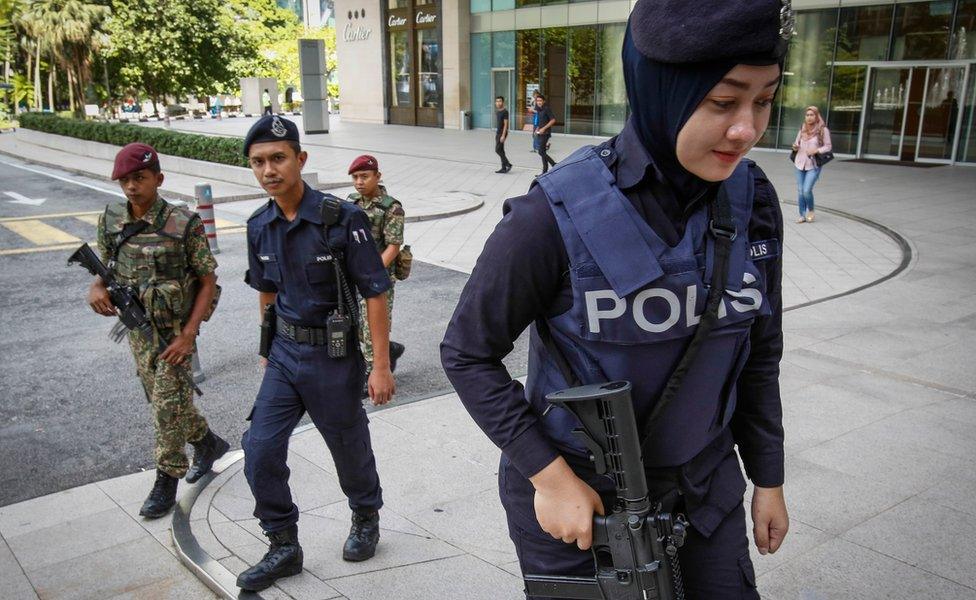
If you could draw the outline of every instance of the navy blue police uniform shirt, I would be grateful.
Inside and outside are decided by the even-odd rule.
[[[558,226],[541,186],[534,186],[526,195],[505,201],[503,218],[489,238],[460,299],[441,346],[442,363],[467,410],[482,429],[523,475],[530,478],[558,456],[526,400],[523,385],[513,380],[501,361],[513,348],[513,342],[537,317],[554,317],[570,309],[573,301],[569,272],[569,260]],[[779,383],[779,362],[782,354],[781,295],[781,261],[777,243],[767,243],[764,258],[755,262],[764,280],[772,316],[757,318],[751,329],[751,353],[737,384],[738,400],[731,427],[748,475],[757,486],[774,487],[783,484],[783,431]],[[653,230],[672,247],[680,241],[688,216],[706,200],[703,196],[687,204],[678,201],[665,185],[629,123],[619,135],[599,147],[612,151],[606,159],[622,191]],[[749,227],[749,240],[782,240],[782,216],[775,190],[758,168],[753,166],[757,175],[754,206]]]
[[[247,223],[248,269],[245,281],[257,291],[277,293],[276,308],[278,316],[293,324],[311,327],[324,327],[328,315],[337,308],[338,290],[333,263],[333,255],[326,243],[319,208],[325,195],[305,185],[304,192],[297,214],[293,221],[288,221],[273,200],[253,214]],[[348,202],[341,202],[340,218],[337,224],[329,229],[329,244],[332,250],[343,255],[348,281],[365,298],[377,296],[390,288],[390,279],[371,235],[368,218],[360,208]]]

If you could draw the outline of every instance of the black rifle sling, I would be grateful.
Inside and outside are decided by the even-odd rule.
[[[730,202],[724,187],[720,187],[715,199],[710,203],[711,215],[709,230],[715,241],[713,269],[705,309],[694,335],[677,366],[671,375],[663,391],[646,422],[643,437],[645,446],[649,439],[650,431],[655,421],[667,406],[672,402],[679,392],[687,374],[698,355],[704,342],[719,320],[718,313],[727,281],[728,264],[732,242],[738,234],[731,213]]]

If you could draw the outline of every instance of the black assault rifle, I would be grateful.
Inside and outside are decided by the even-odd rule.
[[[151,323],[136,290],[129,286],[121,285],[110,271],[89,246],[86,242],[69,257],[68,264],[78,263],[93,275],[100,277],[108,292],[119,318],[119,322],[110,335],[116,342],[120,342],[124,333],[130,330],[137,331],[151,344],[154,336]],[[175,367],[196,394],[202,396],[202,391],[194,382],[189,367]],[[167,348],[167,342],[160,338],[157,353],[161,353]],[[117,332],[119,325],[124,326]]]
[[[617,503],[607,516],[594,515],[592,550],[597,571],[593,578],[526,574],[524,578],[527,595],[567,599],[594,600],[683,600],[684,596],[676,550],[684,543],[687,523],[681,515],[674,516],[662,510],[660,503],[652,506],[641,456],[641,446],[631,399],[631,384],[626,380],[571,388],[547,395],[547,401],[573,412],[583,425],[572,432],[588,449],[597,473],[609,475],[615,483]]]

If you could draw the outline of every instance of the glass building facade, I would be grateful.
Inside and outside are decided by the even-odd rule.
[[[787,150],[796,138],[806,106],[818,106],[831,129],[835,153],[890,160],[976,163],[976,0],[938,0],[882,4],[848,5],[797,11],[797,31],[787,55],[782,84],[761,147]],[[564,27],[525,27],[512,25],[512,30],[477,31],[471,34],[471,105],[474,127],[493,127],[493,97],[505,95],[516,129],[532,122],[527,109],[534,89],[544,93],[557,119],[555,131],[570,134],[611,135],[620,130],[628,115],[620,58],[626,15],[620,15],[619,21]],[[605,3],[544,0],[469,0],[473,20],[483,13],[521,14],[520,8],[539,6],[543,10],[583,11]]]

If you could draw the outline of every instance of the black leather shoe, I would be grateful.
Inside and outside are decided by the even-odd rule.
[[[352,525],[349,536],[344,544],[343,553],[343,560],[357,562],[367,560],[375,555],[376,546],[379,540],[379,513],[374,511],[367,513],[352,512]]]
[[[209,428],[204,436],[200,441],[190,443],[194,448],[194,456],[192,464],[186,475],[186,482],[193,483],[210,472],[215,461],[222,457],[229,449],[229,443],[212,432]]]
[[[264,532],[269,539],[270,545],[269,549],[260,562],[241,573],[237,579],[237,587],[247,591],[258,591],[268,588],[278,579],[299,574],[302,570],[303,564],[303,552],[297,537],[297,524],[286,529],[275,532]]]
[[[178,481],[178,479],[167,474],[161,471],[157,471],[156,479],[153,487],[149,495],[140,510],[139,515],[151,519],[162,517],[175,505]]]
[[[397,360],[402,356],[405,351],[405,345],[392,341],[390,341],[390,348],[389,352],[390,354],[391,372],[396,370]]]
[[[500,174],[506,173],[507,171],[505,167],[503,167],[498,170],[495,171],[495,173]]]

